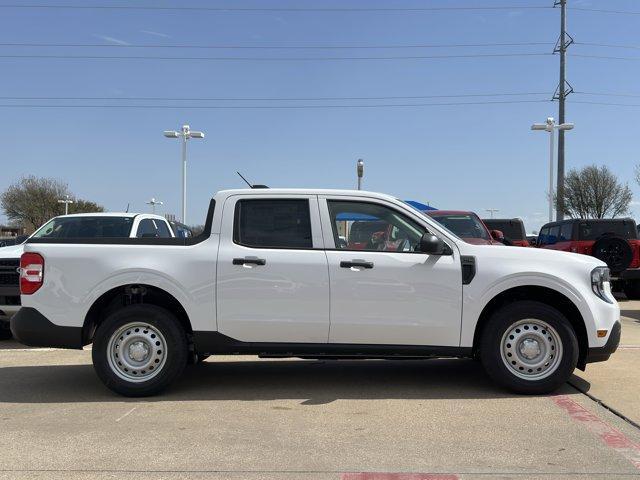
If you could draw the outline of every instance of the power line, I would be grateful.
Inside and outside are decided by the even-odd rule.
[[[30,54],[24,55],[0,55],[0,58],[29,59],[66,59],[75,60],[79,59],[92,60],[163,60],[204,61],[333,61],[350,60],[354,61],[359,60],[408,60],[466,58],[484,58],[548,56],[554,54],[546,52],[544,53],[507,53],[485,54],[437,55],[413,56],[399,56],[343,57],[227,57],[211,57],[161,56],[148,56],[144,55],[136,56],[116,56],[72,55],[34,55]]]
[[[479,47],[499,47],[522,46],[534,46],[551,45],[550,42],[525,42],[491,43],[447,44],[423,44],[393,45],[312,45],[307,46],[299,45],[292,46],[284,45],[267,46],[263,45],[250,46],[246,45],[173,45],[151,44],[142,45],[138,44],[72,44],[50,43],[32,43],[7,42],[0,43],[0,47],[42,47],[65,48],[116,48],[189,49],[268,49],[272,50],[287,49],[365,49],[407,49],[430,48],[456,48]]]
[[[148,10],[177,12],[184,11],[242,12],[427,12],[450,11],[490,11],[513,10],[530,10],[549,9],[553,7],[547,6],[520,5],[498,6],[472,6],[450,7],[382,8],[307,8],[259,8],[249,7],[245,8],[237,7],[202,7],[177,5],[172,7],[119,5],[75,5],[61,4],[57,5],[37,4],[0,4],[0,8],[27,9],[44,9],[123,10]]]
[[[634,107],[640,107],[640,104],[632,104],[616,103],[600,102],[586,101],[582,101],[574,100],[569,103],[586,104],[594,105],[613,106]]]
[[[635,45],[631,45],[609,44],[596,43],[588,42],[581,42],[575,41],[574,44],[577,45],[592,46],[612,48],[631,49],[640,49],[640,46]]]
[[[640,57],[626,57],[612,56],[600,55],[578,54],[570,54],[570,56],[575,57],[583,58],[606,59],[619,60],[636,61],[640,60]]]
[[[550,100],[514,100],[512,101],[490,101],[468,102],[427,103],[407,104],[379,104],[357,105],[340,105],[336,104],[332,105],[245,105],[241,106],[215,105],[186,105],[182,106],[172,105],[110,105],[104,104],[82,105],[23,104],[0,104],[0,108],[105,108],[114,109],[118,108],[133,109],[329,109],[352,108],[387,108],[410,107],[451,106],[478,105],[497,105],[512,104],[535,103],[548,103]]]
[[[640,98],[640,94],[619,93],[615,93],[593,92],[589,92],[577,91],[573,93],[584,95],[599,96],[623,97],[636,98]]]
[[[574,11],[578,11],[598,13],[618,14],[633,15],[640,15],[640,12],[626,11],[615,10],[601,9],[588,8],[580,7],[570,7],[570,10]]]
[[[400,96],[340,97],[172,97],[105,97],[95,96],[87,97],[39,96],[0,96],[0,100],[72,100],[83,101],[87,100],[140,101],[232,101],[236,102],[241,101],[322,101],[389,100],[412,99],[458,98],[497,97],[548,95],[548,92],[523,92],[519,93],[502,93],[442,95]]]

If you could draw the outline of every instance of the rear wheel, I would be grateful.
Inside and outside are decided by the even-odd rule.
[[[519,301],[506,306],[494,313],[483,331],[480,344],[480,357],[485,370],[494,381],[515,392],[526,394],[542,394],[554,391],[567,381],[577,364],[579,349],[575,333],[568,320],[561,312],[543,303],[532,301]]]
[[[177,318],[165,309],[151,305],[132,305],[116,311],[108,316],[98,328],[94,337],[92,353],[94,367],[99,377],[108,388],[120,394],[133,397],[154,395],[164,389],[181,374],[187,362],[188,346],[185,332]]]

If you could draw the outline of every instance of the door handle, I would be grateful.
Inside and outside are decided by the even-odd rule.
[[[374,267],[374,263],[362,260],[354,260],[350,261],[341,261],[340,263],[340,267],[342,268],[346,268],[359,267],[367,269],[371,269]]]
[[[263,259],[255,257],[247,257],[243,258],[234,258],[232,263],[234,264],[232,265],[243,265],[247,264],[262,265],[266,265],[266,259]]]

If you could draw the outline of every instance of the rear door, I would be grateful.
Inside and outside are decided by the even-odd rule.
[[[409,215],[380,200],[357,197],[342,197],[320,196],[320,205],[328,259],[331,290],[331,312],[330,343],[459,346],[462,309],[462,276],[460,256],[454,242],[448,241],[454,252],[450,255],[438,256],[415,252],[415,247],[426,228]],[[367,221],[377,226],[369,229],[370,239],[359,238],[357,249],[350,240],[350,228],[355,224]],[[356,234],[360,235],[364,228],[358,227]],[[386,235],[379,235],[378,231],[384,231]]]
[[[326,256],[321,231],[317,197],[313,195],[295,195],[273,196],[261,194],[260,196],[244,195],[231,196],[224,203],[217,268],[217,288],[218,328],[221,333],[237,340],[249,342],[282,342],[327,343],[329,328],[329,282]]]

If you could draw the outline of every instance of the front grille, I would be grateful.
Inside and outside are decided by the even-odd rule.
[[[20,259],[0,259],[0,286],[19,286],[19,275],[17,269],[20,264]]]

